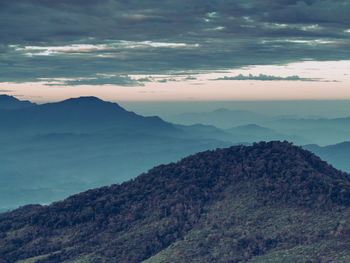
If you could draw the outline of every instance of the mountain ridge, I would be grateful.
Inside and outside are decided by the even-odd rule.
[[[272,119],[271,117],[258,113],[246,110],[233,110],[222,108],[207,112],[192,112],[184,113],[174,116],[168,118],[171,122],[185,125],[200,124],[213,125],[222,129],[227,129],[239,125],[244,125],[252,123],[260,124],[262,121],[266,121]]]
[[[2,94],[0,94],[0,109],[5,110],[10,110],[26,108],[33,106],[37,105],[27,100],[20,100],[16,98],[13,96]]]
[[[313,144],[309,145],[304,145],[303,148],[308,150],[314,153],[319,156],[323,159],[331,163],[338,169],[340,169],[346,172],[350,172],[350,166],[348,157],[350,153],[350,143],[349,141],[345,141],[337,144],[331,145],[321,146]]]
[[[161,131],[167,131],[180,132],[171,124],[164,121],[157,116],[145,117],[124,109],[116,103],[108,102],[95,97],[84,97],[72,98],[57,102],[41,104],[28,108],[24,108],[17,109],[7,112],[0,113],[0,121],[7,124],[1,129],[7,131],[13,129],[17,132],[24,128],[28,131],[36,131],[41,133],[50,132],[62,132],[73,131],[78,132],[97,131],[101,125],[104,129],[108,128],[127,129],[133,129],[136,124],[139,130],[151,130],[152,132]],[[153,126],[157,127],[154,130]]]
[[[116,103],[106,102],[95,97],[79,97],[53,103],[47,103],[23,109],[5,110],[0,110],[0,182],[0,211],[5,211],[28,203],[46,203],[62,199],[72,194],[92,188],[121,182],[137,176],[142,172],[162,163],[167,163],[181,158],[189,154],[218,147],[225,147],[231,144],[216,139],[206,138],[197,138],[186,128],[182,129],[155,116],[151,117],[144,117],[124,109]],[[131,167],[128,163],[135,163]]]
[[[242,239],[242,245],[231,243],[235,256],[229,261],[230,254],[211,254],[211,250],[197,251],[200,240],[195,237],[200,229],[195,227],[203,224],[208,227],[200,228],[202,233],[213,230],[213,216],[217,215],[217,221],[223,220],[227,223],[216,225],[218,236],[226,227],[231,231],[238,231],[243,226],[241,220],[242,212],[250,207],[257,213],[278,208],[294,209],[297,213],[315,216],[316,210],[328,220],[328,215],[346,216],[349,212],[350,200],[350,182],[349,175],[338,171],[311,153],[286,142],[263,142],[248,146],[239,146],[202,152],[185,158],[178,162],[153,168],[149,172],[122,184],[90,190],[44,207],[34,206],[27,215],[15,216],[11,213],[0,216],[0,227],[2,238],[0,246],[0,255],[10,263],[20,259],[24,262],[97,262],[101,260],[107,262],[143,262],[155,262],[166,255],[167,260],[158,262],[231,262],[245,262],[257,256],[266,256],[275,251],[282,251],[286,248],[306,244],[307,236],[311,236],[315,242],[321,242],[317,233],[309,230],[305,233],[300,230],[288,234],[288,239],[282,239],[282,230],[276,230],[276,236],[266,236]],[[227,203],[238,204],[243,200],[247,200],[237,207],[235,216],[224,216],[226,210],[231,211],[229,207],[217,210],[217,206]],[[327,233],[324,237],[342,243],[348,230],[344,230],[337,236],[325,229]],[[203,240],[203,245],[226,251],[222,244]],[[183,251],[189,258],[185,260],[178,251],[184,242],[192,245]],[[246,228],[258,233],[258,224]],[[332,227],[336,227],[338,220],[326,222]],[[349,226],[343,224],[343,228],[350,230]],[[243,235],[244,229],[238,234]],[[191,246],[195,250],[188,250]],[[260,247],[257,251],[255,245]]]

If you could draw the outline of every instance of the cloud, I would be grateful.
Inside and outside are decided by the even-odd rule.
[[[9,93],[14,91],[12,90],[4,89],[0,89],[0,92],[3,93]]]
[[[152,82],[152,77],[146,77],[144,78],[140,78],[136,80],[139,82]]]
[[[284,80],[285,81],[320,81],[319,79],[311,78],[302,78],[296,75],[290,76],[285,77],[275,76],[260,74],[256,76],[250,74],[246,76],[245,75],[239,74],[240,75],[230,77],[226,76],[221,78],[211,79],[214,80],[249,80],[268,81],[280,81]]]
[[[141,86],[145,85],[138,80],[133,79],[128,76],[114,76],[98,75],[100,76],[90,78],[86,78],[66,79],[56,79],[48,80],[42,79],[43,81],[47,81],[45,85],[50,86],[65,86],[86,85],[107,85],[128,86]]]
[[[139,0],[122,1],[114,0],[91,1],[71,0],[50,1],[46,0],[1,0],[0,5],[1,24],[0,29],[0,82],[16,82],[37,81],[41,78],[88,78],[98,73],[123,75],[174,74],[181,72],[192,74],[203,71],[223,70],[253,65],[273,65],[302,61],[308,59],[323,61],[332,60],[350,60],[350,50],[349,32],[350,24],[350,2],[329,0],[284,0],[278,1],[264,0],[204,1],[194,0],[189,2],[184,0],[173,1]]]
[[[175,82],[179,81],[178,80],[173,78],[164,78],[157,81],[160,83]]]
[[[184,79],[186,80],[197,80],[197,78],[192,76],[189,76]]]

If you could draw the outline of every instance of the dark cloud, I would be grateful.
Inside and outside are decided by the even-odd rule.
[[[51,86],[68,85],[66,86],[85,85],[106,85],[111,84],[109,85],[128,86],[143,86],[144,84],[138,80],[131,79],[129,76],[98,76],[98,77],[67,80],[49,80],[47,84],[45,85]]]
[[[144,78],[140,78],[136,80],[139,82],[152,82],[152,78],[150,77],[146,78],[148,77]]]
[[[192,76],[189,76],[184,79],[186,80],[197,80],[197,78]]]
[[[162,83],[173,82],[179,81],[173,78],[165,78],[163,79],[158,80],[158,82]]]
[[[231,77],[228,77],[226,76],[222,78],[212,79],[215,80],[250,80],[269,81],[282,81],[280,80],[289,81],[321,81],[320,79],[308,78],[302,78],[296,75],[284,77],[268,75],[260,74],[256,76],[250,74],[246,76],[241,74],[239,74],[239,75]]]
[[[85,0],[62,0],[58,1],[46,0],[1,0],[0,5],[0,81],[22,82],[27,81],[36,81],[40,78],[88,78],[98,73],[109,74],[173,74],[189,71],[193,74],[199,71],[222,70],[252,65],[281,64],[309,59],[325,61],[332,60],[350,59],[350,15],[350,2],[338,0],[246,0],[190,1],[180,0],[176,1],[136,0],[125,1],[117,0],[103,0],[99,1]],[[106,81],[99,78],[95,83]]]

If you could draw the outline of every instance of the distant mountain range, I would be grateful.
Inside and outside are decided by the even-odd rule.
[[[235,140],[243,141],[252,143],[255,142],[263,141],[282,140],[280,141],[286,140],[294,142],[298,144],[302,144],[308,142],[302,137],[297,135],[289,134],[288,133],[284,134],[273,129],[261,126],[254,124],[249,124],[247,125],[243,125],[230,128],[225,130],[227,132],[231,135],[231,138],[235,138]]]
[[[318,144],[322,146],[327,142],[337,142],[341,139],[349,140],[350,132],[329,129],[309,129],[313,125],[305,127],[299,123],[308,123],[304,120],[279,119],[272,120],[271,117],[244,111],[235,111],[233,114],[230,110],[220,109],[202,116],[213,115],[213,119],[221,114],[223,118],[240,119],[250,124],[237,125],[238,122],[225,122],[229,128],[221,129],[213,125],[199,124],[186,125],[169,123],[157,117],[144,117],[124,109],[117,104],[104,101],[94,97],[74,98],[59,102],[38,105],[2,95],[0,101],[0,181],[0,212],[30,203],[49,203],[88,189],[117,182],[119,183],[134,177],[156,165],[176,161],[187,155],[205,150],[226,147],[239,144],[248,145],[258,141],[287,140],[299,145]],[[313,151],[339,169],[350,171],[346,157],[342,157],[333,150],[328,154],[324,154],[314,147]],[[250,123],[255,118],[264,124]],[[330,120],[323,120],[320,122],[333,122]],[[346,118],[337,121],[346,122]],[[319,123],[314,119],[311,123]]]
[[[180,128],[157,117],[144,117],[131,112],[127,111],[115,103],[106,102],[94,97],[82,97],[66,100],[61,102],[36,105],[30,105],[30,107],[9,109],[0,111],[0,182],[0,211],[14,208],[20,205],[31,203],[48,203],[65,198],[71,194],[83,191],[91,188],[127,180],[157,165],[178,160],[186,155],[209,149],[228,146],[232,143],[205,137],[198,138],[185,128]],[[18,100],[9,98],[8,102],[15,104],[21,104]]]
[[[315,144],[323,145],[336,144],[345,141],[350,141],[350,116],[345,118],[341,118],[329,119],[324,118],[318,119],[283,119],[277,120],[268,124],[268,126],[283,133],[294,134],[302,136],[306,140],[313,142]]]
[[[337,144],[321,147],[317,145],[306,145],[302,147],[314,153],[319,156],[324,160],[328,162],[338,169],[340,169],[343,171],[350,173],[350,163],[349,159],[350,153],[350,142],[345,142]]]
[[[272,117],[257,113],[244,110],[230,110],[223,108],[208,112],[185,113],[167,118],[171,122],[185,125],[198,124],[213,125],[219,128],[226,129],[231,128],[234,126],[245,125],[254,123],[257,124],[273,119]]]
[[[4,95],[0,95],[0,110],[9,110],[27,108],[36,105],[36,104],[26,101],[19,100],[12,96]]]
[[[171,262],[178,263],[199,262],[348,262],[350,258],[349,238],[350,228],[350,176],[333,168],[311,153],[286,142],[270,142],[202,152],[185,158],[178,162],[156,167],[132,180],[121,184],[90,190],[49,206],[30,205],[8,213],[0,214],[0,262],[42,263],[75,262],[109,262],[148,263]]]
[[[7,124],[0,127],[0,133],[9,131],[20,134],[33,132],[43,134],[47,133],[76,132],[94,132],[103,130],[114,129],[119,132],[138,132],[142,131],[154,133],[157,132],[176,132],[176,128],[173,125],[162,120],[158,117],[144,117],[131,112],[127,111],[115,103],[103,101],[95,97],[79,97],[55,103],[49,103],[27,108],[22,108],[8,112],[0,112],[0,122]]]
[[[235,141],[242,141],[242,135],[246,137],[246,141],[254,141],[276,139],[282,140],[286,139],[294,142],[299,145],[308,144],[317,144],[322,146],[340,143],[344,141],[350,141],[350,117],[336,118],[332,119],[324,118],[314,118],[304,119],[296,117],[275,115],[275,117],[249,111],[218,109],[210,112],[185,113],[167,118],[168,121],[184,125],[191,125],[198,124],[213,125],[228,132],[233,127],[244,126],[250,129],[247,134],[233,130]],[[260,129],[260,134],[254,124],[269,129],[269,132]]]

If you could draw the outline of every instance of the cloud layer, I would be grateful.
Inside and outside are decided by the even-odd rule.
[[[133,79],[126,75],[125,76],[121,75],[109,75],[99,74],[94,77],[83,78],[67,79],[40,79],[45,82],[45,85],[50,86],[64,86],[87,85],[107,85],[128,86],[143,86],[145,85],[141,82],[144,82],[144,80],[139,80]]]
[[[320,81],[319,79],[307,78],[302,78],[296,75],[284,77],[276,76],[261,74],[255,76],[251,74],[247,75],[239,74],[240,75],[230,77],[226,76],[221,78],[212,79],[215,80],[249,80],[268,81],[283,81],[281,80],[288,81]]]
[[[100,74],[110,74],[120,76],[131,74],[170,74],[180,72],[210,71],[237,68],[245,66],[280,64],[308,60],[350,60],[350,2],[339,0],[288,0],[274,1],[270,0],[202,1],[179,1],[132,0],[128,1],[114,0],[93,1],[89,0],[62,0],[58,1],[44,0],[2,0],[0,4],[0,69],[0,82],[17,82],[36,81],[40,78],[88,78]],[[130,82],[126,85],[140,85],[138,81]],[[120,80],[108,79],[112,84]],[[95,83],[107,80],[99,78]]]

